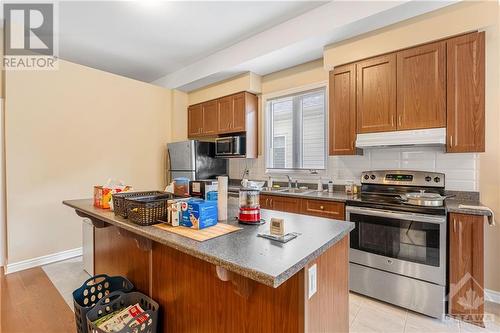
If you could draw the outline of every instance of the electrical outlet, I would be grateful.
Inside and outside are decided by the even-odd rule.
[[[310,299],[317,291],[317,265],[315,264],[309,268],[308,271],[308,298]]]

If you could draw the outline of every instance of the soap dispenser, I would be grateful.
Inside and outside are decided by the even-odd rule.
[[[323,185],[321,177],[319,177],[317,185],[317,190],[322,192],[323,190]]]

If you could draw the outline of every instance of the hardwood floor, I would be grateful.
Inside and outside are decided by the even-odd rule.
[[[54,333],[75,332],[74,314],[73,313],[45,273],[40,267],[6,275],[0,270],[0,333],[29,333],[33,332],[42,333]]]

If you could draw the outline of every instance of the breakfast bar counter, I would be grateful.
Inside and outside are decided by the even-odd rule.
[[[315,331],[348,332],[348,269],[349,233],[354,227],[354,223],[268,210],[262,210],[262,216],[267,222],[272,217],[285,218],[286,232],[297,232],[300,236],[284,244],[257,236],[258,232],[269,232],[269,223],[258,226],[239,224],[235,219],[237,206],[230,203],[228,211],[229,220],[221,222],[237,226],[243,229],[201,242],[151,226],[138,226],[125,219],[115,216],[113,212],[93,207],[91,199],[64,201],[64,204],[73,208],[79,216],[90,219],[94,225],[94,274],[122,275],[131,280],[137,289],[149,295],[159,303],[161,308],[163,332],[236,332],[245,331],[302,332]]]

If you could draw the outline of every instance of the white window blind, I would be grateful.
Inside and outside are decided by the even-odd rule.
[[[326,149],[326,132],[325,87],[308,91],[267,100],[267,117],[266,121],[267,135],[266,155],[267,159],[266,168],[271,169],[325,169]]]

